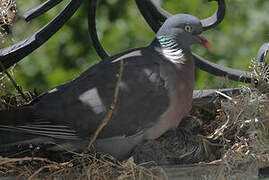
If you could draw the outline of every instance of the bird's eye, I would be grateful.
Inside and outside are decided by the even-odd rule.
[[[185,25],[184,29],[185,29],[186,32],[191,32],[192,28],[190,25]]]

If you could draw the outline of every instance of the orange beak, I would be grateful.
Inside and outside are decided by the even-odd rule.
[[[200,35],[198,37],[200,45],[201,44],[208,49],[210,49],[211,45],[210,44],[204,36]]]

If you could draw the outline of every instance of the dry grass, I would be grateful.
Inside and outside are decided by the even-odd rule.
[[[11,79],[7,77],[12,75],[9,74],[13,74],[12,71],[13,68],[12,67],[9,73],[2,72],[4,73],[0,73],[0,110],[2,110],[14,108],[19,107],[25,105],[35,98],[36,97],[38,96],[37,92],[35,90],[33,91],[24,92],[23,95],[27,97],[25,98],[21,95],[23,94],[18,93],[18,94],[8,88],[7,88],[9,80]],[[23,91],[21,87],[17,85],[13,79],[12,80],[14,81],[15,85],[21,92]],[[14,85],[12,82],[11,85]]]
[[[60,163],[53,162],[43,158],[11,158],[13,159],[4,158],[0,159],[1,160],[0,167],[0,175],[10,174],[15,174],[23,179],[31,180],[38,179],[55,179],[59,180],[62,179],[66,180],[70,179],[94,179],[98,180],[109,179],[153,179],[151,180],[160,179],[165,179],[165,175],[162,169],[156,166],[151,168],[145,168],[144,165],[138,165],[134,163],[132,159],[123,162],[119,162],[111,157],[107,156],[102,156],[97,158],[91,155],[86,155],[75,157],[68,162]]]

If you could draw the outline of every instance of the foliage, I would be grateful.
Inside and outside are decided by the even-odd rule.
[[[91,65],[100,60],[96,54],[91,44],[87,28],[87,1],[86,1],[79,10],[65,26],[43,46],[16,65],[15,72],[15,79],[17,83],[27,90],[36,88],[40,92],[58,85],[77,76]],[[267,16],[267,11],[269,7],[269,1],[265,0],[235,0],[233,1],[227,1],[227,14],[222,24],[213,30],[204,33],[207,38],[211,43],[212,47],[210,51],[198,46],[193,47],[193,51],[201,56],[219,64],[243,70],[247,70],[249,59],[255,57],[259,46],[269,40],[269,22]],[[108,0],[110,1],[99,1],[97,12],[97,25],[99,36],[105,48],[110,54],[114,54],[134,48],[148,45],[154,37],[154,34],[143,19],[136,6],[134,1]],[[47,13],[29,23],[25,23],[22,18],[23,12],[37,6],[37,5],[45,1],[40,1],[21,0],[17,1],[18,15],[16,21],[12,27],[12,32],[6,42],[1,47],[5,47],[26,37],[51,20],[69,1],[64,1],[58,6]],[[156,2],[173,14],[178,13],[186,13],[194,15],[200,18],[205,18],[212,14],[216,8],[216,3],[209,3],[205,0],[180,1],[176,0],[156,0]],[[199,70],[196,71],[196,89],[219,87],[225,86],[220,79]]]

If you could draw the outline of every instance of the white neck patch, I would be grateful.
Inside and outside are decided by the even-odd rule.
[[[185,64],[186,59],[184,57],[183,50],[181,49],[177,49],[163,48],[162,51],[163,55],[172,62],[178,64]]]

